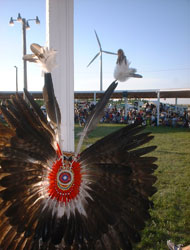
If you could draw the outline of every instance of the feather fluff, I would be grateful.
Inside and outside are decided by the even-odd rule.
[[[130,63],[127,59],[122,49],[119,49],[118,52],[118,57],[114,71],[114,78],[119,81],[123,82],[127,80],[131,77],[136,78],[142,78],[142,75],[136,74],[136,71],[138,71],[134,68],[130,68]]]
[[[56,53],[56,51],[52,49],[48,49],[47,47],[43,47],[38,44],[34,43],[30,46],[31,51],[35,54],[32,54],[26,55],[22,58],[25,60],[29,60],[28,61],[37,63],[41,65],[42,69],[45,73],[52,72],[53,69],[56,65],[55,59]]]
[[[129,67],[129,63],[125,64],[125,62],[120,63],[122,64],[116,64],[114,72],[114,78],[119,81],[121,82],[125,82],[126,81],[130,78],[132,77],[133,78],[141,78],[143,77],[139,74],[136,74],[136,69],[132,68]]]

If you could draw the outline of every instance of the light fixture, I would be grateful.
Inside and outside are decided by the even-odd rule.
[[[10,18],[9,25],[13,26],[14,24],[14,22],[20,22],[22,26],[22,30],[23,46],[23,58],[26,54],[26,30],[29,30],[30,28],[29,22],[31,21],[35,21],[37,23],[35,24],[40,24],[40,21],[37,15],[35,19],[30,19],[22,18],[20,13],[18,13],[17,19],[13,19],[13,17]],[[23,60],[23,71],[24,75],[23,79],[24,83],[24,88],[27,89],[28,89],[27,84],[27,64],[26,60]],[[17,67],[15,66],[14,66],[15,68]],[[25,96],[24,97],[25,99]]]
[[[37,15],[36,17],[36,24],[40,24],[40,21]]]
[[[20,22],[22,22],[22,18],[19,12],[18,14],[17,21]]]
[[[30,26],[28,20],[26,23],[26,29],[29,30],[30,30]]]
[[[14,26],[14,22],[12,17],[11,16],[9,23],[10,26]]]

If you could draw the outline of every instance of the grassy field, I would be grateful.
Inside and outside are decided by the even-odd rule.
[[[142,233],[142,240],[140,244],[134,247],[135,250],[164,250],[168,249],[165,242],[170,239],[178,243],[190,244],[190,130],[186,129],[179,129],[164,127],[147,127],[145,131],[151,131],[155,137],[148,145],[157,145],[157,149],[151,154],[159,158],[157,162],[158,168],[155,173],[157,177],[157,181],[155,185],[158,191],[154,195],[152,199],[154,203],[154,208],[150,211],[152,219],[147,222],[146,227]],[[98,139],[120,128],[123,125],[115,125],[105,124],[98,127],[90,136],[86,145],[93,143]],[[76,135],[82,129],[76,125],[75,130]]]

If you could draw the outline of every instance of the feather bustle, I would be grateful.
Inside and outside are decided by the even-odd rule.
[[[0,183],[1,187],[0,196],[3,200],[0,205],[5,207],[0,218],[2,222],[0,233],[6,231],[0,238],[1,245],[5,248],[11,246],[15,249],[33,249],[37,250],[56,249],[55,244],[61,249],[105,249],[109,250],[132,249],[131,243],[140,241],[139,231],[145,227],[145,221],[151,217],[148,211],[152,204],[149,198],[156,190],[153,186],[156,180],[152,174],[157,167],[154,163],[157,158],[143,156],[155,150],[155,146],[138,148],[154,138],[148,133],[141,133],[143,127],[136,124],[125,127],[100,140],[82,153],[78,160],[82,170],[83,192],[78,193],[86,215],[84,216],[77,207],[77,203],[71,203],[64,207],[67,212],[61,212],[62,216],[58,217],[60,207],[56,202],[52,206],[43,196],[47,187],[41,185],[51,166],[47,163],[57,160],[56,149],[53,145],[55,141],[55,134],[50,132],[48,124],[35,105],[35,114],[20,96],[16,95],[12,100],[2,107],[9,123],[13,129],[5,129],[6,137],[0,136],[2,143],[0,154],[2,162],[0,177]],[[92,115],[87,123],[87,129],[82,140],[93,129],[99,118],[97,113],[101,113],[103,107],[117,84],[113,83],[103,100]],[[50,100],[51,95],[46,97],[51,107],[53,100],[54,110],[57,109],[55,99]],[[56,118],[56,125],[60,120]],[[0,127],[0,132],[5,128]],[[49,88],[54,87],[50,84]]]

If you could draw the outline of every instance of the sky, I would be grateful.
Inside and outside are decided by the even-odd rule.
[[[88,64],[94,56],[98,53],[99,49],[94,30],[97,32],[103,49],[108,51],[115,52],[120,48],[123,49],[128,59],[131,63],[131,67],[136,68],[138,73],[143,75],[143,79],[130,79],[123,83],[119,83],[117,90],[132,90],[190,88],[190,0],[94,0],[74,0],[74,68],[75,90],[99,90],[100,84],[99,60],[98,58],[87,68]],[[31,43],[35,42],[45,46],[46,42],[46,0],[35,0],[31,1],[21,0],[0,0],[0,30],[1,34],[0,45],[0,52],[1,56],[0,65],[0,72],[1,76],[0,91],[11,90],[15,90],[15,77],[16,73],[14,66],[18,66],[18,74],[19,90],[23,89],[22,36],[22,28],[20,23],[16,22],[12,28],[9,24],[10,17],[16,19],[19,12],[23,18],[32,19],[38,16],[41,22],[39,26],[33,21],[30,22],[31,29],[27,31],[27,52],[31,53],[29,48]],[[103,89],[105,90],[114,79],[113,74],[116,62],[116,56],[105,54],[103,56]],[[43,84],[43,79],[40,68],[32,63],[28,63],[28,86],[29,90],[42,90]]]

